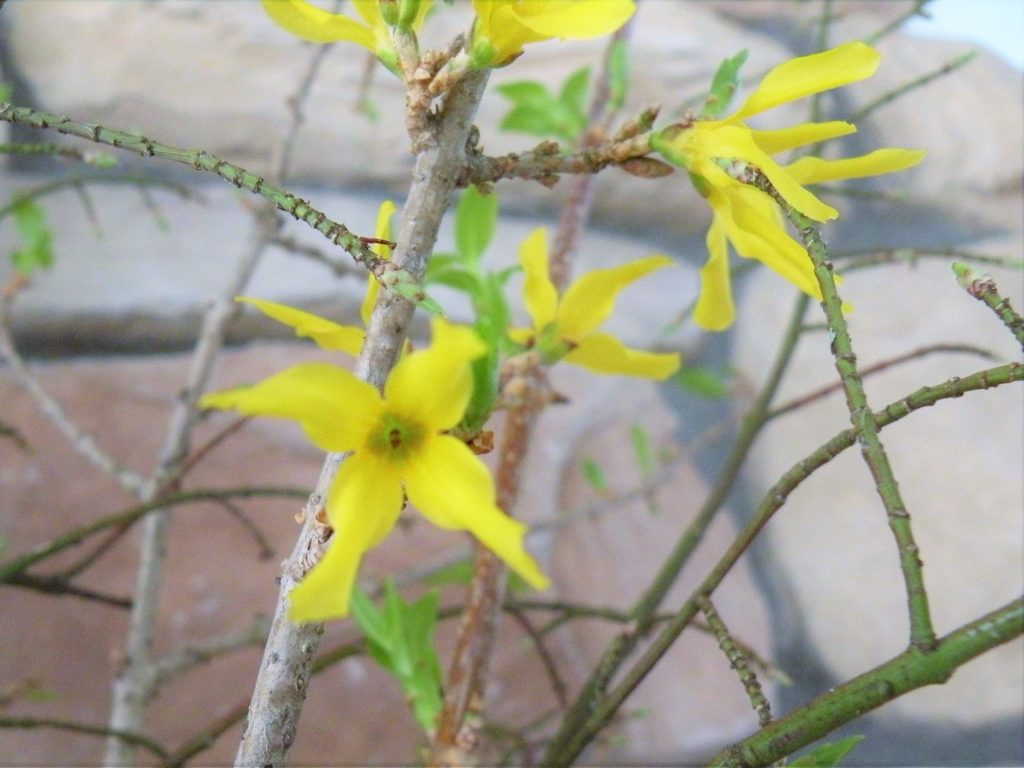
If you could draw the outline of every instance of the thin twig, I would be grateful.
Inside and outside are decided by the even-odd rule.
[[[949,61],[937,69],[912,80],[884,94],[853,113],[846,119],[850,122],[856,124],[864,120],[867,116],[911,91],[924,86],[935,80],[953,72],[971,62],[978,54],[978,50],[973,50]]]
[[[50,595],[76,597],[121,609],[129,609],[132,605],[131,599],[108,594],[72,584],[68,578],[62,574],[50,575],[41,575],[17,573],[3,579],[4,584],[23,588]]]
[[[997,358],[992,352],[973,345],[959,344],[943,344],[939,343],[925,346],[897,356],[864,367],[859,371],[863,378],[915,359],[938,353],[958,353],[971,354],[993,361]],[[842,382],[838,381],[795,398],[770,410],[766,417],[769,421],[842,389]]]
[[[107,727],[51,718],[17,717],[0,717],[0,728],[11,728],[24,729],[47,728],[83,734],[115,738],[145,749],[163,761],[169,754],[161,745],[140,733],[128,731],[115,731]]]
[[[629,696],[657,664],[687,626],[691,624],[698,611],[697,597],[712,594],[778,509],[782,507],[789,495],[808,477],[857,442],[857,432],[851,428],[837,435],[789,469],[765,494],[754,515],[701,583],[630,668],[624,673],[620,682],[595,704],[588,718],[582,721],[556,754],[550,750],[544,764],[552,768],[569,766],[589,742],[613,717]],[[881,429],[919,409],[931,406],[942,400],[961,397],[967,392],[992,388],[1024,380],[1024,364],[1014,363],[978,372],[969,376],[953,378],[937,386],[923,387],[874,414],[875,424]],[[909,653],[922,658],[920,650],[913,649]]]
[[[737,674],[746,692],[752,707],[757,714],[760,727],[767,727],[772,721],[770,705],[755,674],[750,668],[743,654],[709,598],[703,595],[697,598],[697,603],[718,643],[720,648]]]
[[[261,196],[292,217],[307,224],[344,249],[356,260],[376,274],[386,271],[386,265],[361,238],[302,199],[268,181],[263,177],[219,158],[203,150],[184,149],[161,143],[146,137],[109,129],[102,126],[78,122],[65,117],[26,107],[16,107],[8,103],[0,105],[0,120],[45,129],[130,151],[145,157],[157,157],[190,166],[196,170],[212,173],[239,188],[243,188]]]
[[[953,263],[952,268],[959,284],[969,295],[979,300],[995,313],[1000,320],[1014,336],[1020,346],[1024,351],[1024,320],[1011,306],[1008,298],[1001,296],[993,278],[986,273],[980,273],[969,266],[961,263]]]
[[[910,621],[911,644],[925,652],[934,645],[935,637],[928,597],[923,577],[923,566],[913,534],[909,512],[903,500],[887,454],[878,434],[878,429],[869,406],[837,288],[826,246],[815,223],[788,204],[762,172],[753,169],[749,174],[752,184],[772,197],[797,229],[814,266],[814,273],[823,295],[822,305],[832,337],[832,350],[836,368],[842,382],[850,416],[862,445],[862,455],[874,479],[876,489],[885,509],[898,548],[899,560],[906,588]]]
[[[240,649],[261,644],[265,642],[269,628],[269,619],[258,615],[247,627],[230,631],[197,645],[189,646],[162,656],[153,665],[153,679],[151,690],[156,691],[161,685],[221,656]]]
[[[78,426],[62,407],[45,389],[28,369],[16,348],[10,334],[9,318],[11,305],[15,297],[16,291],[0,291],[0,356],[5,360],[18,383],[35,402],[43,414],[65,437],[73,449],[105,473],[113,478],[128,492],[137,495],[141,493],[146,482],[142,476],[126,468],[100,447],[96,439],[92,434]]]

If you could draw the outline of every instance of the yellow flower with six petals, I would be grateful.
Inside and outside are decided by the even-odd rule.
[[[533,325],[531,329],[511,329],[510,336],[517,342],[537,349],[549,364],[561,359],[598,373],[628,375],[663,380],[680,368],[679,354],[651,353],[626,347],[616,336],[595,330],[611,315],[618,294],[629,284],[654,271],[673,264],[667,256],[653,256],[615,267],[595,270],[575,281],[560,299],[549,275],[546,229],[538,228],[521,245],[519,258],[525,274],[524,300]]]
[[[828,221],[839,214],[803,186],[823,181],[864,177],[903,170],[919,163],[925,152],[896,148],[881,149],[860,157],[832,160],[804,157],[789,165],[779,165],[771,155],[856,132],[856,126],[842,121],[802,124],[789,128],[770,130],[750,129],[744,121],[771,108],[871,77],[879,66],[880,56],[874,49],[858,41],[820,53],[793,59],[771,70],[737,112],[722,120],[699,120],[682,130],[671,128],[652,137],[652,146],[672,162],[685,167],[713,209],[714,217],[707,239],[710,258],[701,272],[702,287],[694,317],[696,324],[712,331],[730,326],[735,316],[729,280],[728,242],[745,258],[756,258],[817,299],[821,298],[811,263],[802,246],[786,233],[780,211],[768,195],[735,179],[745,163],[760,169],[789,205],[815,221]]]
[[[406,497],[435,525],[450,530],[469,530],[535,588],[544,589],[550,582],[524,547],[525,526],[496,507],[494,484],[486,466],[462,441],[446,433],[460,422],[472,392],[471,362],[485,353],[485,346],[472,330],[435,318],[432,323],[433,344],[427,349],[405,355],[388,376],[383,393],[345,369],[326,363],[299,364],[252,386],[208,394],[200,402],[200,406],[296,420],[313,443],[327,452],[354,452],[344,462],[328,493],[325,510],[334,535],[322,560],[291,593],[290,617],[297,622],[321,621],[346,615],[360,563],[365,553],[379,544],[395,526]]]
[[[635,0],[472,0],[476,15],[470,45],[470,60],[474,68],[500,67],[509,63],[522,53],[524,44],[556,38],[567,39],[587,39],[611,33],[623,25],[635,11]]]

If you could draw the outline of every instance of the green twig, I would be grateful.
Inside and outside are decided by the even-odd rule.
[[[714,757],[708,765],[718,768],[750,768],[768,765],[827,734],[844,724],[910,691],[929,685],[945,683],[959,667],[974,658],[1021,635],[1024,631],[1024,600],[1018,599],[965,625],[939,640],[928,654],[913,646],[885,663],[835,688],[741,742],[730,747]]]
[[[980,273],[966,264],[956,262],[951,266],[959,284],[968,294],[982,302],[991,309],[1014,335],[1018,343],[1024,350],[1024,320],[1012,307],[1007,298],[1002,297],[999,293],[994,279],[986,273]]]
[[[570,765],[589,742],[611,719],[629,696],[674,643],[685,628],[691,624],[698,610],[697,599],[714,591],[767,523],[795,489],[814,472],[856,443],[856,431],[851,428],[839,434],[788,470],[765,494],[754,515],[696,590],[668,622],[618,684],[600,701],[595,703],[587,720],[560,746],[558,754],[549,751],[544,764],[553,767]],[[1013,363],[962,377],[953,378],[937,386],[925,387],[875,413],[875,422],[880,429],[921,408],[933,405],[941,400],[960,397],[967,392],[995,387],[1024,380],[1024,364]]]
[[[196,170],[212,173],[239,188],[244,188],[269,200],[280,210],[309,225],[333,242],[346,250],[353,258],[380,278],[386,268],[386,262],[372,252],[369,245],[343,225],[334,221],[302,199],[267,181],[262,177],[243,168],[220,159],[202,149],[184,149],[164,144],[139,135],[109,129],[101,126],[73,121],[68,118],[27,107],[19,107],[6,103],[0,105],[0,120],[45,129],[130,151],[144,157],[157,157],[190,166]]]
[[[34,729],[39,728],[48,728],[103,737],[115,736],[129,743],[147,750],[163,761],[168,755],[167,751],[158,743],[138,733],[120,730],[114,730],[106,727],[49,718],[19,717],[0,717],[0,728]]]
[[[873,46],[882,39],[898,29],[908,20],[916,16],[920,16],[926,18],[930,18],[924,11],[924,7],[932,0],[914,0],[913,6],[906,12],[863,40],[866,43]]]
[[[845,394],[850,417],[862,446],[862,455],[873,476],[878,494],[883,504],[898,547],[899,559],[907,593],[911,644],[925,651],[934,645],[935,636],[923,574],[923,566],[912,530],[909,512],[902,498],[887,454],[878,436],[878,429],[868,403],[842,307],[826,246],[815,223],[787,203],[762,172],[752,169],[750,178],[753,185],[770,195],[797,229],[814,266],[814,273],[823,295],[822,305],[832,336],[832,351]]]
[[[102,167],[109,167],[116,164],[116,160],[113,156],[106,153],[93,153],[83,152],[75,148],[50,142],[43,142],[39,143],[0,143],[0,154],[56,156]]]
[[[1019,270],[1024,269],[1024,260],[960,250],[956,249],[896,248],[894,249],[874,249],[836,253],[831,254],[834,262],[844,262],[843,272],[883,265],[906,263],[913,265],[923,258],[936,258],[945,259],[950,258],[965,259],[977,263],[987,264],[996,267]]]
[[[601,700],[612,677],[650,629],[657,609],[730,493],[755,439],[765,422],[769,407],[796,347],[809,299],[801,293],[797,298],[780,348],[764,386],[742,422],[734,446],[721,475],[696,517],[683,533],[651,584],[630,611],[634,623],[614,637],[567,713],[545,756],[545,764],[568,765],[596,733],[597,729],[587,732],[582,727]]]
[[[853,113],[846,119],[852,123],[857,124],[874,112],[911,91],[921,87],[964,66],[974,59],[978,54],[978,50],[973,50],[949,61],[937,69],[912,80],[884,94]]]
[[[760,727],[764,728],[771,724],[772,720],[770,705],[755,674],[748,665],[746,659],[731,636],[727,627],[708,596],[697,597],[697,603],[724,654],[737,674],[758,717]]]

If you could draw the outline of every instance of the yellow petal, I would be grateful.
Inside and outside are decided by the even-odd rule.
[[[328,516],[334,532],[323,559],[290,594],[290,618],[296,622],[322,621],[347,615],[351,594],[363,555],[382,541],[393,528],[402,509],[403,497],[400,483],[392,468],[371,453],[358,452],[344,462],[329,492],[327,503]]]
[[[320,622],[348,615],[351,595],[363,552],[355,550],[351,542],[340,538],[335,534],[332,538],[322,559],[289,594],[289,619],[295,623]]]
[[[813,273],[813,265],[805,249],[786,232],[774,202],[766,195],[755,189],[738,185],[726,198],[716,194],[708,199],[720,218],[727,237],[742,257],[757,259],[795,285],[799,289],[820,300],[820,288]]]
[[[310,41],[322,43],[341,41],[353,42],[375,52],[375,35],[371,29],[343,15],[329,13],[303,0],[262,0],[264,9],[276,24],[292,34]]]
[[[508,336],[517,343],[524,346],[530,343],[536,336],[534,329],[526,328],[510,328],[508,331]]]
[[[379,208],[375,231],[375,238],[386,240],[391,240],[391,232],[390,219],[397,209],[395,203],[390,200],[385,200]],[[361,317],[364,327],[368,327],[371,315],[379,294],[379,283],[371,273],[368,277],[366,294],[360,312]],[[390,259],[390,249],[383,245],[379,244],[371,247],[372,251],[381,258],[386,260]]]
[[[339,452],[356,449],[362,443],[377,419],[381,408],[381,398],[376,389],[342,368],[324,363],[307,363],[297,365],[254,385],[207,394],[198,401],[201,408],[235,409],[246,415],[258,415],[289,419],[299,422],[311,441],[324,451]]]
[[[722,126],[703,138],[703,149],[715,157],[742,160],[759,168],[789,205],[805,215],[817,221],[825,221],[838,217],[838,211],[824,203],[790,176],[782,167],[756,145],[749,129],[741,126]],[[720,187],[729,185],[722,177],[729,177],[721,169],[702,167],[700,173],[715,186]]]
[[[725,229],[721,218],[716,214],[709,229],[706,240],[710,257],[700,271],[701,288],[694,312],[694,322],[701,328],[711,331],[722,331],[731,326],[735,317],[735,310],[731,290],[731,278]]]
[[[342,325],[313,314],[278,303],[265,300],[239,296],[236,300],[253,306],[267,316],[293,328],[299,337],[312,338],[322,349],[343,351],[355,357],[359,354],[365,334],[363,329]]]
[[[634,376],[663,381],[677,371],[681,363],[679,354],[653,353],[634,349],[626,346],[616,337],[606,333],[594,332],[583,338],[576,347],[565,356],[564,360],[597,373]]]
[[[903,170],[916,165],[922,160],[925,154],[924,150],[912,150],[897,148],[883,148],[861,156],[836,160],[826,160],[815,157],[804,157],[785,167],[785,171],[798,182],[802,184],[812,184],[834,180],[858,178],[879,175]]]
[[[636,10],[633,0],[513,0],[510,5],[521,24],[546,38],[587,39],[612,33],[623,25]]]
[[[783,151],[855,133],[857,129],[853,124],[841,121],[832,121],[821,123],[806,123],[788,128],[772,130],[752,130],[751,134],[755,142],[760,149],[769,155],[774,155]]]
[[[432,320],[433,341],[430,347],[404,356],[394,368],[385,385],[385,399],[389,409],[431,432],[453,428],[462,418],[472,393],[473,384],[470,363],[486,353],[486,347],[475,332],[468,327],[451,324],[439,317]]]
[[[466,445],[451,436],[440,435],[432,437],[425,447],[405,467],[405,487],[410,501],[434,524],[447,529],[469,531],[536,589],[546,589],[550,583],[535,561],[525,550],[524,541],[527,526],[503,513],[495,504],[494,484],[485,465]]]
[[[519,260],[524,271],[525,279],[523,291],[526,308],[536,330],[541,330],[555,319],[558,300],[556,288],[550,280],[546,228],[542,227],[536,230],[522,243],[519,253]]]
[[[641,259],[619,266],[591,271],[572,284],[563,297],[557,312],[559,335],[565,339],[577,342],[602,324],[611,313],[618,295],[626,286],[651,272],[672,265],[672,260],[664,254]]]
[[[872,47],[855,40],[824,52],[796,58],[777,66],[768,73],[738,111],[726,120],[736,122],[774,107],[867,78],[874,74],[880,62],[880,55]]]

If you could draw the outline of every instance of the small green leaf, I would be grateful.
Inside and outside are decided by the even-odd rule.
[[[559,102],[569,113],[583,117],[585,113],[590,73],[590,66],[584,66],[571,74],[562,86],[559,93]]]
[[[633,425],[630,430],[630,436],[634,451],[634,455],[641,472],[645,478],[651,477],[655,470],[655,466],[650,438],[649,434],[645,428],[640,425]]]
[[[620,109],[627,97],[630,71],[630,62],[626,40],[618,40],[613,44],[609,53],[608,64],[609,92],[609,104],[612,109]]]
[[[12,84],[4,82],[0,82],[0,102],[6,102],[10,98],[12,91]]]
[[[791,768],[835,768],[850,751],[866,737],[862,735],[856,735],[836,742],[822,744],[813,750],[790,763]]]
[[[553,115],[558,111],[555,107],[540,108],[531,106],[522,106],[513,108],[503,119],[499,127],[503,131],[524,133],[529,135],[543,137],[558,135],[558,124]]]
[[[473,297],[479,292],[481,285],[480,279],[474,274],[462,268],[451,268],[433,273],[427,282],[438,285],[445,285]]]
[[[39,687],[34,686],[25,691],[25,698],[34,702],[47,702],[59,699],[60,695],[55,691]]]
[[[38,268],[48,269],[52,267],[54,259],[52,248],[52,233],[47,223],[45,210],[31,199],[23,198],[14,202],[13,209],[15,225],[24,247],[11,254],[12,261],[16,270],[28,277]]]
[[[710,91],[703,108],[701,116],[707,118],[714,118],[720,116],[729,106],[739,84],[739,72],[748,55],[748,50],[745,49],[735,56],[724,60],[714,75]]]
[[[470,186],[463,194],[460,200],[455,219],[455,236],[458,253],[463,259],[465,264],[475,269],[481,257],[492,239],[498,215],[499,202],[496,194],[482,194],[475,186]]]
[[[581,470],[585,480],[597,493],[606,493],[608,490],[608,483],[604,471],[596,461],[588,457],[581,460]]]
[[[710,399],[721,399],[727,397],[730,391],[728,374],[697,366],[684,366],[674,377],[675,382],[682,388],[694,394]]]
[[[539,106],[547,104],[552,100],[551,95],[544,85],[536,81],[518,81],[497,86],[497,91],[515,104]]]
[[[455,562],[436,571],[425,578],[424,583],[430,586],[467,585],[471,582],[473,574],[473,565],[471,561],[467,559]]]
[[[441,667],[432,641],[437,623],[438,593],[432,592],[412,603],[405,601],[398,592],[393,582],[389,580],[386,585],[383,604],[379,608],[359,589],[354,590],[351,604],[354,618],[365,633],[370,651],[376,661],[399,681],[419,723],[426,733],[432,734],[442,705],[441,686]]]

